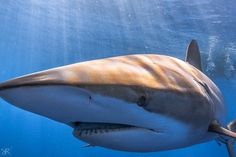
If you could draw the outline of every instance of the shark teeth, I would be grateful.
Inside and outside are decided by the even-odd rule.
[[[98,134],[106,133],[116,131],[121,131],[119,130],[134,128],[135,126],[128,125],[122,124],[103,123],[92,123],[78,122],[80,123],[76,123],[74,128],[77,133],[77,135],[82,136],[88,136]]]
[[[110,132],[126,130],[130,129],[141,128],[136,126],[124,124],[102,123],[97,123],[81,122],[77,122],[73,124],[74,129],[74,133],[80,137],[85,136],[89,136],[93,135],[109,133]],[[162,133],[162,131],[158,130],[151,129],[147,128],[144,129],[146,129],[153,132],[158,133]]]

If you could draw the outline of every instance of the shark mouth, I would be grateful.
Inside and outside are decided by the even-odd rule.
[[[129,130],[141,128],[141,127],[139,127],[132,125],[123,124],[107,123],[100,123],[82,122],[77,122],[72,124],[72,127],[74,127],[74,133],[72,133],[76,136],[82,137],[83,136],[88,136],[98,134],[103,134],[112,132],[121,131]],[[143,129],[149,130],[154,132],[158,132],[158,131],[151,129],[146,128],[142,128]]]
[[[89,144],[85,147],[90,146],[99,146],[112,149],[126,151],[135,151],[142,152],[153,151],[157,149],[162,149],[162,147],[159,142],[155,142],[159,139],[163,140],[166,139],[167,134],[161,131],[137,126],[133,125],[122,124],[110,123],[85,122],[84,122],[75,122],[77,123],[73,123],[72,127],[74,127],[73,136]]]

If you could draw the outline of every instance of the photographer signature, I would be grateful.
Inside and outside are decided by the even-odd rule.
[[[1,148],[0,151],[0,156],[10,156],[11,154],[11,149],[9,148]]]

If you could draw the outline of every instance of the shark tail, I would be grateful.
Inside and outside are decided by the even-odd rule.
[[[217,122],[216,121],[212,122],[210,126],[209,127],[209,131],[212,132],[216,133],[220,135],[218,139],[217,137],[217,141],[226,145],[228,152],[230,157],[236,157],[235,155],[234,148],[234,144],[236,140],[236,120],[232,121],[226,126],[228,127],[224,127],[222,126]]]

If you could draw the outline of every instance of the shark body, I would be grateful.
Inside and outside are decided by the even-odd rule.
[[[113,149],[126,151],[145,152],[174,149],[188,146],[212,140],[217,138],[221,132],[218,126],[224,126],[226,112],[224,101],[221,92],[217,87],[206,75],[201,72],[201,67],[199,63],[200,57],[196,55],[196,42],[192,41],[189,47],[187,54],[186,62],[172,57],[162,55],[150,54],[129,55],[84,62],[61,67],[28,75],[4,82],[0,86],[0,96],[8,102],[20,108],[49,118],[73,127],[73,135],[77,138],[86,142],[94,146],[100,146]],[[209,132],[209,126],[212,126],[213,122],[217,122]]]

